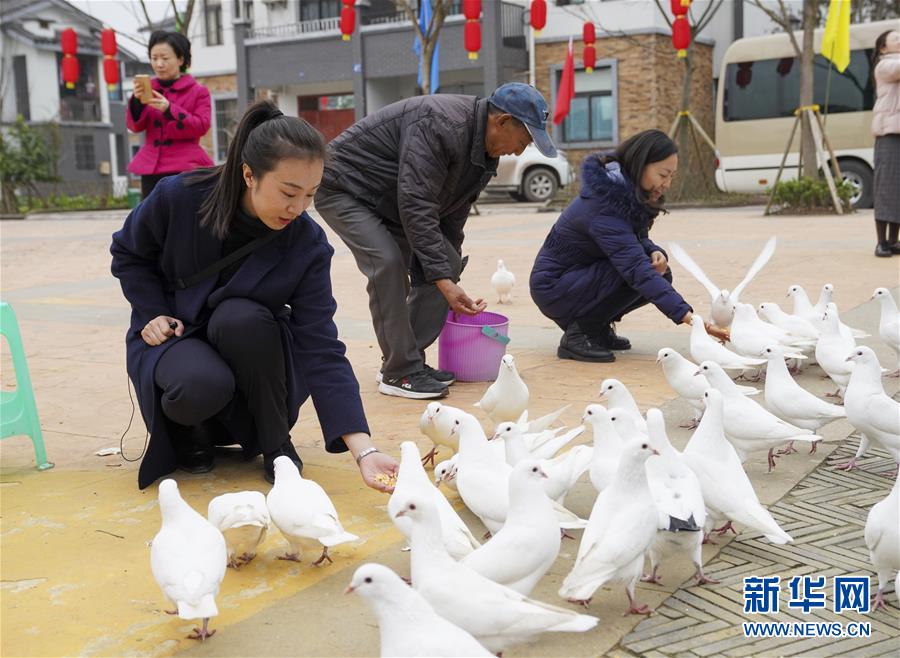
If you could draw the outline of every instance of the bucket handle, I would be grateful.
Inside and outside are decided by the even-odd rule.
[[[500,334],[495,328],[488,326],[482,326],[481,331],[482,334],[506,346],[510,341],[510,337]]]

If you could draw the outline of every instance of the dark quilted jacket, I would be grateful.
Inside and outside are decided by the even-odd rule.
[[[486,156],[484,144],[488,101],[471,96],[441,94],[415,97],[392,104],[364,118],[343,132],[329,144],[329,157],[322,183],[323,193],[333,190],[348,193],[371,208],[388,223],[402,227],[426,282],[452,277],[445,250],[443,236],[460,252],[464,236],[463,229],[472,204],[495,173],[498,160]]]
[[[552,228],[536,258],[530,278],[531,295],[542,312],[564,326],[594,309],[619,287],[626,285],[637,290],[677,324],[691,308],[674,288],[651,266],[649,256],[653,251],[664,251],[650,240],[648,234],[654,216],[636,198],[633,184],[614,162],[604,166],[599,154],[588,156],[583,166],[581,195],[566,208]]]

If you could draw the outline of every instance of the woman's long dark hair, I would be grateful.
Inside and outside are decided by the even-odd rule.
[[[644,168],[649,164],[664,160],[674,154],[678,153],[678,147],[664,132],[654,129],[649,129],[636,134],[619,144],[615,150],[604,157],[604,164],[613,161],[618,163],[623,172],[633,184],[637,200],[655,215],[662,209],[665,201],[663,196],[656,202],[651,201],[647,193],[643,191],[640,185],[641,178]]]
[[[871,69],[872,73],[872,79],[875,80],[874,75],[875,69],[882,56],[881,50],[885,47],[888,36],[893,32],[898,30],[887,30],[878,36],[875,42],[874,53],[872,57]]]
[[[228,149],[225,163],[217,167],[199,171],[188,179],[190,183],[200,183],[215,180],[215,185],[200,208],[200,225],[211,229],[216,236],[223,238],[228,235],[233,216],[247,187],[244,179],[242,165],[246,162],[255,178],[259,179],[276,168],[279,162],[286,159],[295,159],[307,161],[323,160],[325,156],[325,143],[321,133],[303,119],[284,115],[272,101],[262,100],[250,106],[241,118]]]

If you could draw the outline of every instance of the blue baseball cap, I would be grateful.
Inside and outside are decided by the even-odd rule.
[[[523,123],[529,132],[535,145],[544,156],[552,158],[557,156],[557,150],[546,130],[546,126],[549,115],[548,105],[539,91],[533,87],[524,83],[512,82],[498,87],[488,99],[490,103],[503,112],[511,115]]]

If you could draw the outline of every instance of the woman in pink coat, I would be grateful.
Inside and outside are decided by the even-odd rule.
[[[211,167],[214,163],[199,144],[199,140],[209,130],[211,118],[211,101],[208,89],[185,73],[191,62],[190,43],[186,37],[176,32],[154,31],[150,38],[148,53],[156,76],[151,80],[152,97],[143,98],[138,88],[131,98],[126,112],[128,129],[134,132],[145,132],[145,142],[127,168],[132,173],[141,175],[142,197],[147,197],[159,181],[167,176],[204,167]]]
[[[877,242],[875,256],[888,257],[900,253],[898,238],[900,231],[900,136],[900,30],[891,30],[883,33],[876,40],[873,65],[877,96],[873,109],[872,132],[875,137],[874,158],[874,213],[876,222]]]

